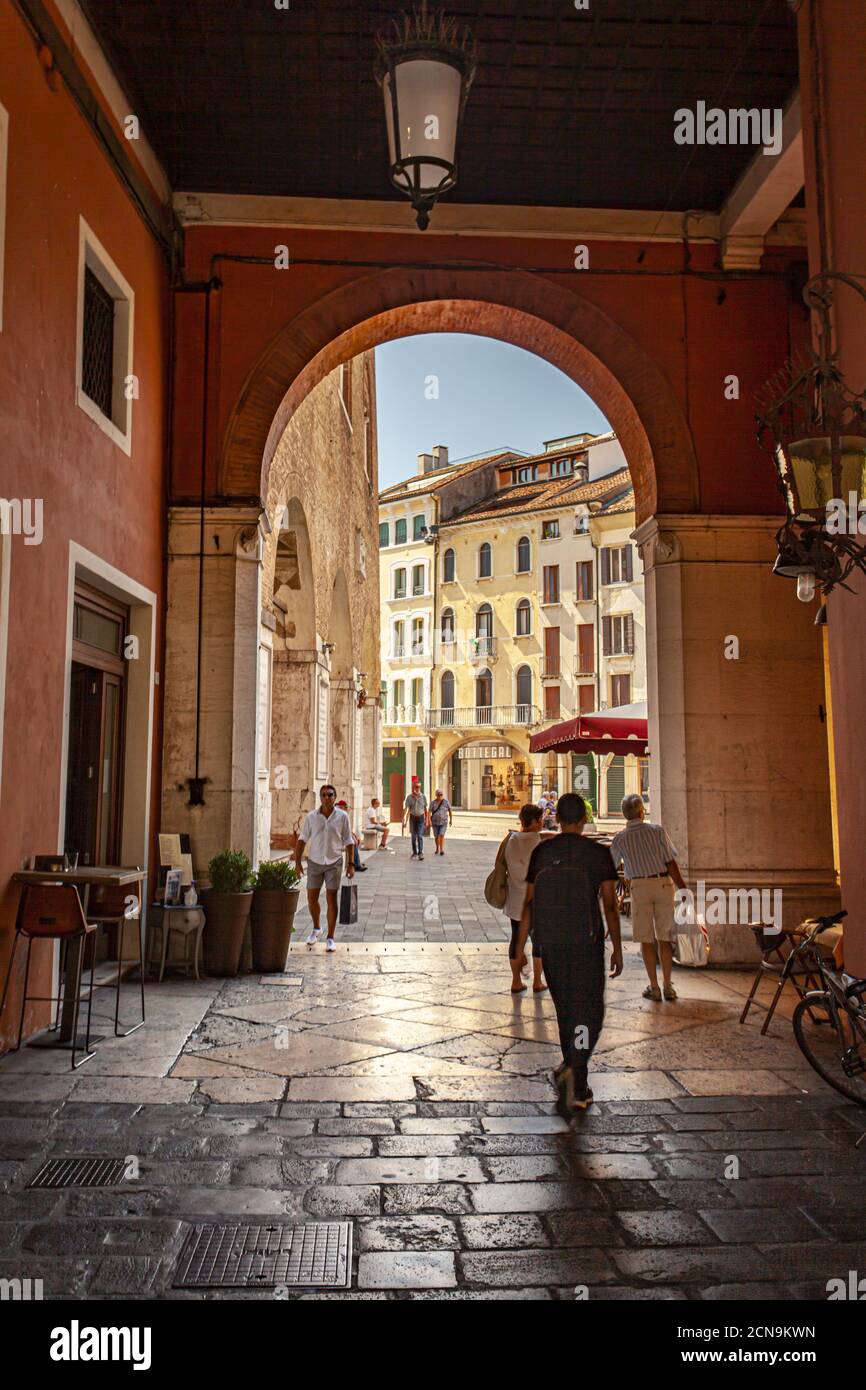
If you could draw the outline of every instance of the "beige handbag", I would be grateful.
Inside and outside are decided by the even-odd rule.
[[[487,878],[484,888],[484,897],[489,905],[500,910],[504,908],[506,900],[508,875],[504,852],[510,836],[510,831],[500,844],[493,868]]]

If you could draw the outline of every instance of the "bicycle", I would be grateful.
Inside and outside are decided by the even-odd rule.
[[[848,912],[842,910],[834,915],[815,919],[807,924],[812,928],[791,954],[804,960],[813,974],[821,979],[821,988],[807,992],[794,1009],[792,1021],[795,1038],[806,1060],[826,1083],[849,1100],[866,1107],[866,979],[857,979],[834,967],[822,953],[816,939],[820,933],[845,918]]]

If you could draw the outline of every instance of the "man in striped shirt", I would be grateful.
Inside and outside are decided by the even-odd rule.
[[[663,826],[645,821],[645,809],[641,795],[634,794],[625,797],[620,805],[627,824],[612,840],[611,851],[616,867],[622,862],[626,878],[631,882],[633,940],[640,944],[649,983],[642,996],[659,1003],[663,997],[670,1002],[678,997],[671,981],[673,940],[675,933],[675,888],[686,888],[676,860],[676,851]],[[660,958],[664,985],[659,989],[657,974]]]

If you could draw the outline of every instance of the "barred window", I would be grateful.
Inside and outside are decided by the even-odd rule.
[[[90,268],[86,266],[84,284],[84,309],[82,355],[82,389],[108,419],[112,418],[114,343],[114,300]]]

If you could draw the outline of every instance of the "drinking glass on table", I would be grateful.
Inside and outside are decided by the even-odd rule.
[[[64,851],[64,866],[66,871],[76,870],[78,866],[78,861],[79,855],[77,851]]]

